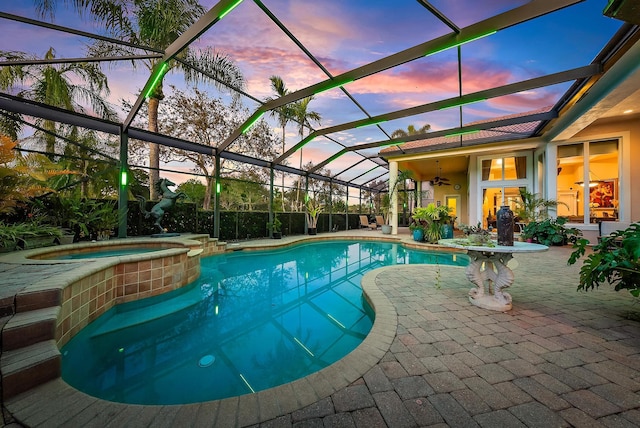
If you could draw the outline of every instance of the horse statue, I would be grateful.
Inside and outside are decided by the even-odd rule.
[[[166,212],[174,207],[178,198],[187,196],[184,192],[175,192],[169,189],[169,186],[173,186],[176,184],[167,179],[162,177],[156,184],[156,188],[161,195],[161,200],[152,207],[151,211],[147,211],[145,207],[146,199],[142,196],[135,196],[139,200],[141,212],[145,215],[145,218],[153,217],[155,220],[154,224],[159,230],[161,234],[167,233],[161,224],[161,222],[163,217]]]

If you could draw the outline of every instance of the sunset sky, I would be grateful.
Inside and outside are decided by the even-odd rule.
[[[283,23],[333,76],[451,32],[449,28],[436,18],[416,0],[262,0],[263,4]],[[461,46],[463,94],[545,75],[589,64],[621,25],[621,21],[602,16],[607,0],[588,0]],[[260,100],[272,96],[269,79],[271,75],[280,75],[290,90],[297,90],[327,79],[326,75],[278,28],[252,0],[244,0],[238,7],[208,30],[192,47],[212,47],[225,52],[237,63],[247,79],[247,92]],[[345,85],[345,90],[372,116],[459,95],[457,49],[450,49]],[[4,34],[0,41],[0,50],[26,52],[42,57],[49,47],[54,47],[58,57],[82,57],[90,39],[0,19]],[[570,86],[569,83],[476,103],[462,108],[462,123],[534,110],[554,104]],[[431,4],[461,28],[522,5],[527,1],[485,0],[431,0]],[[339,88],[317,95],[309,108],[321,114],[322,120],[317,129],[368,117]],[[150,74],[143,66],[132,70],[130,62],[120,62],[104,68],[109,77],[110,99],[116,105],[121,97],[133,101]],[[430,124],[433,131],[460,126],[460,109],[448,109],[385,123],[381,126],[389,134],[400,128]],[[347,146],[388,139],[375,125],[328,135],[334,140]],[[302,161],[318,163],[340,150],[341,146],[326,138],[318,138],[304,148]],[[100,31],[95,25],[65,9],[64,2],[59,1],[54,23],[93,32]],[[0,0],[0,11],[36,19],[32,0]],[[362,159],[359,154],[344,155],[327,166],[335,173]],[[348,180],[372,168],[375,164],[367,160],[338,178]],[[172,84],[184,87],[183,78],[178,72],[165,77],[165,88]],[[292,124],[287,129],[287,148],[298,142],[297,127]],[[245,98],[245,104],[252,112],[258,107],[255,102]],[[359,184],[379,175],[379,171],[362,177]],[[208,9],[217,3],[213,0],[200,2]],[[299,160],[297,154],[288,162],[296,167]],[[363,151],[362,155],[374,155],[379,149]],[[281,135],[276,122],[266,117],[277,131]]]

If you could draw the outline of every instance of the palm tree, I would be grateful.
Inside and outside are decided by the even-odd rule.
[[[162,50],[166,48],[188,29],[205,13],[205,9],[195,0],[122,0],[115,2],[108,0],[71,0],[78,12],[89,11],[93,18],[104,23],[109,33],[121,40],[135,44]],[[175,60],[168,63],[168,70],[183,68],[185,80],[190,83],[207,82],[212,83],[219,89],[224,90],[228,88],[222,82],[239,89],[244,88],[245,80],[237,65],[226,55],[211,49],[195,51],[187,47],[175,57],[206,73],[196,72],[193,68]],[[99,41],[90,46],[89,53],[93,56],[131,55],[137,53],[136,49],[103,41]],[[149,98],[148,111],[148,129],[153,132],[158,132],[158,107],[163,97],[163,75]],[[159,180],[159,160],[160,150],[157,144],[149,143],[150,185],[151,192],[150,199],[156,199],[155,183]],[[52,15],[56,3],[48,0],[35,0],[41,15]],[[155,58],[142,61],[151,73],[162,59]]]
[[[282,128],[282,152],[284,155],[285,149],[286,125],[291,119],[292,113],[290,105],[285,105],[270,111],[271,116],[277,116],[278,121]],[[273,90],[278,97],[286,96],[289,92],[289,91],[281,77],[276,75],[270,77],[272,91]],[[282,210],[285,211],[285,202],[284,198],[285,190],[284,186],[285,174],[283,171],[282,176]],[[271,100],[269,97],[266,102]]]
[[[107,78],[94,63],[71,63],[67,64],[56,64],[16,66],[7,67],[0,79],[0,89],[7,90],[14,88],[25,80],[34,82],[29,88],[18,91],[18,96],[42,103],[76,112],[84,113],[85,109],[81,103],[86,103],[100,118],[114,120],[118,117],[115,112],[105,99],[109,92]],[[50,120],[38,120],[36,123],[52,133],[43,135],[46,142],[46,152],[55,153],[55,143],[56,123]],[[12,60],[20,59],[24,60],[31,59],[27,54],[20,52],[0,52],[0,57]],[[3,126],[4,131],[12,136],[20,130],[20,125],[14,125],[13,129]],[[47,60],[55,59],[55,50],[50,47],[43,58]]]
[[[319,113],[314,111],[308,111],[309,103],[313,100],[314,96],[306,97],[293,103],[292,108],[293,115],[298,123],[298,129],[301,140],[304,138],[304,128],[306,127],[311,128],[311,120],[320,124],[321,117]],[[299,179],[296,192],[296,206],[299,210],[300,206],[299,203],[300,183]],[[300,161],[299,168],[302,169],[303,156],[303,149],[300,147]]]
[[[35,77],[35,83],[30,89],[20,92],[19,95],[36,101],[73,111],[85,113],[85,109],[76,101],[87,102],[98,116],[107,119],[114,120],[118,117],[115,112],[103,98],[102,93],[106,97],[109,93],[107,78],[96,64],[88,63],[74,63],[70,64],[50,65],[35,68]],[[49,154],[55,152],[55,137],[50,134],[45,134],[46,150]],[[50,120],[45,120],[43,126],[45,130],[55,132],[55,123]],[[55,50],[51,47],[45,55],[45,59],[55,59]],[[73,84],[72,79],[79,78],[86,83],[85,85]]]
[[[18,83],[23,81],[25,77],[25,67],[21,66],[5,66],[0,68],[0,90],[7,91],[11,89]],[[21,116],[15,113],[9,112],[4,112],[0,117],[0,133],[10,137],[13,140],[17,140],[22,127],[20,120]],[[0,51],[0,57],[6,61],[19,60],[25,60],[26,54],[19,52],[12,52]]]
[[[409,125],[406,131],[403,129],[398,129],[394,131],[391,135],[392,139],[405,137],[413,135],[421,134],[425,133],[430,130],[430,124],[427,124],[418,129],[416,129],[414,125]]]

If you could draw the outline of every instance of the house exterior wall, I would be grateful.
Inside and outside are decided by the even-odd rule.
[[[596,139],[603,135],[620,135],[627,133],[630,140],[626,151],[622,151],[622,160],[623,164],[621,180],[621,197],[628,195],[629,200],[624,202],[629,204],[629,213],[630,217],[626,221],[635,222],[640,221],[640,186],[634,184],[640,183],[640,168],[636,167],[640,164],[640,114],[636,114],[628,118],[603,120],[589,126],[576,135],[574,139],[587,140]]]
[[[621,141],[619,152],[621,165],[619,179],[620,203],[625,205],[624,211],[621,204],[620,223],[640,222],[640,186],[634,184],[640,182],[640,146],[640,113],[629,117],[602,119],[584,129],[569,140],[555,141],[547,144],[541,139],[525,143],[511,141],[489,146],[479,146],[472,149],[460,150],[455,154],[470,156],[466,177],[450,176],[451,182],[461,184],[461,190],[453,191],[452,186],[435,187],[434,200],[444,201],[444,194],[461,194],[461,203],[458,220],[460,223],[473,224],[482,221],[481,208],[479,204],[480,184],[480,172],[477,164],[479,157],[501,154],[509,151],[522,153],[529,152],[533,154],[533,165],[527,166],[536,170],[529,185],[534,193],[538,193],[549,199],[557,199],[557,175],[556,170],[557,146],[568,142],[595,141],[604,139],[617,138]],[[584,232],[587,239],[595,239],[598,234],[598,224],[586,224],[579,227]],[[545,152],[545,164],[542,170],[537,169],[536,154]],[[420,157],[412,154],[412,162]],[[430,152],[427,157],[434,158],[434,152]],[[403,157],[399,156],[397,160],[401,161]],[[451,151],[446,152],[451,156]]]

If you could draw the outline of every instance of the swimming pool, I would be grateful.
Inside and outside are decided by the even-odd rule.
[[[189,286],[166,295],[121,305],[111,310],[81,331],[62,348],[62,378],[79,390],[106,400],[142,404],[180,404],[205,401],[246,394],[289,382],[321,369],[340,359],[357,347],[371,329],[372,315],[363,300],[359,280],[371,269],[392,264],[419,263],[467,265],[467,258],[459,254],[426,252],[408,249],[394,243],[343,241],[326,241],[298,245],[280,250],[228,253],[203,259],[200,279]]]

